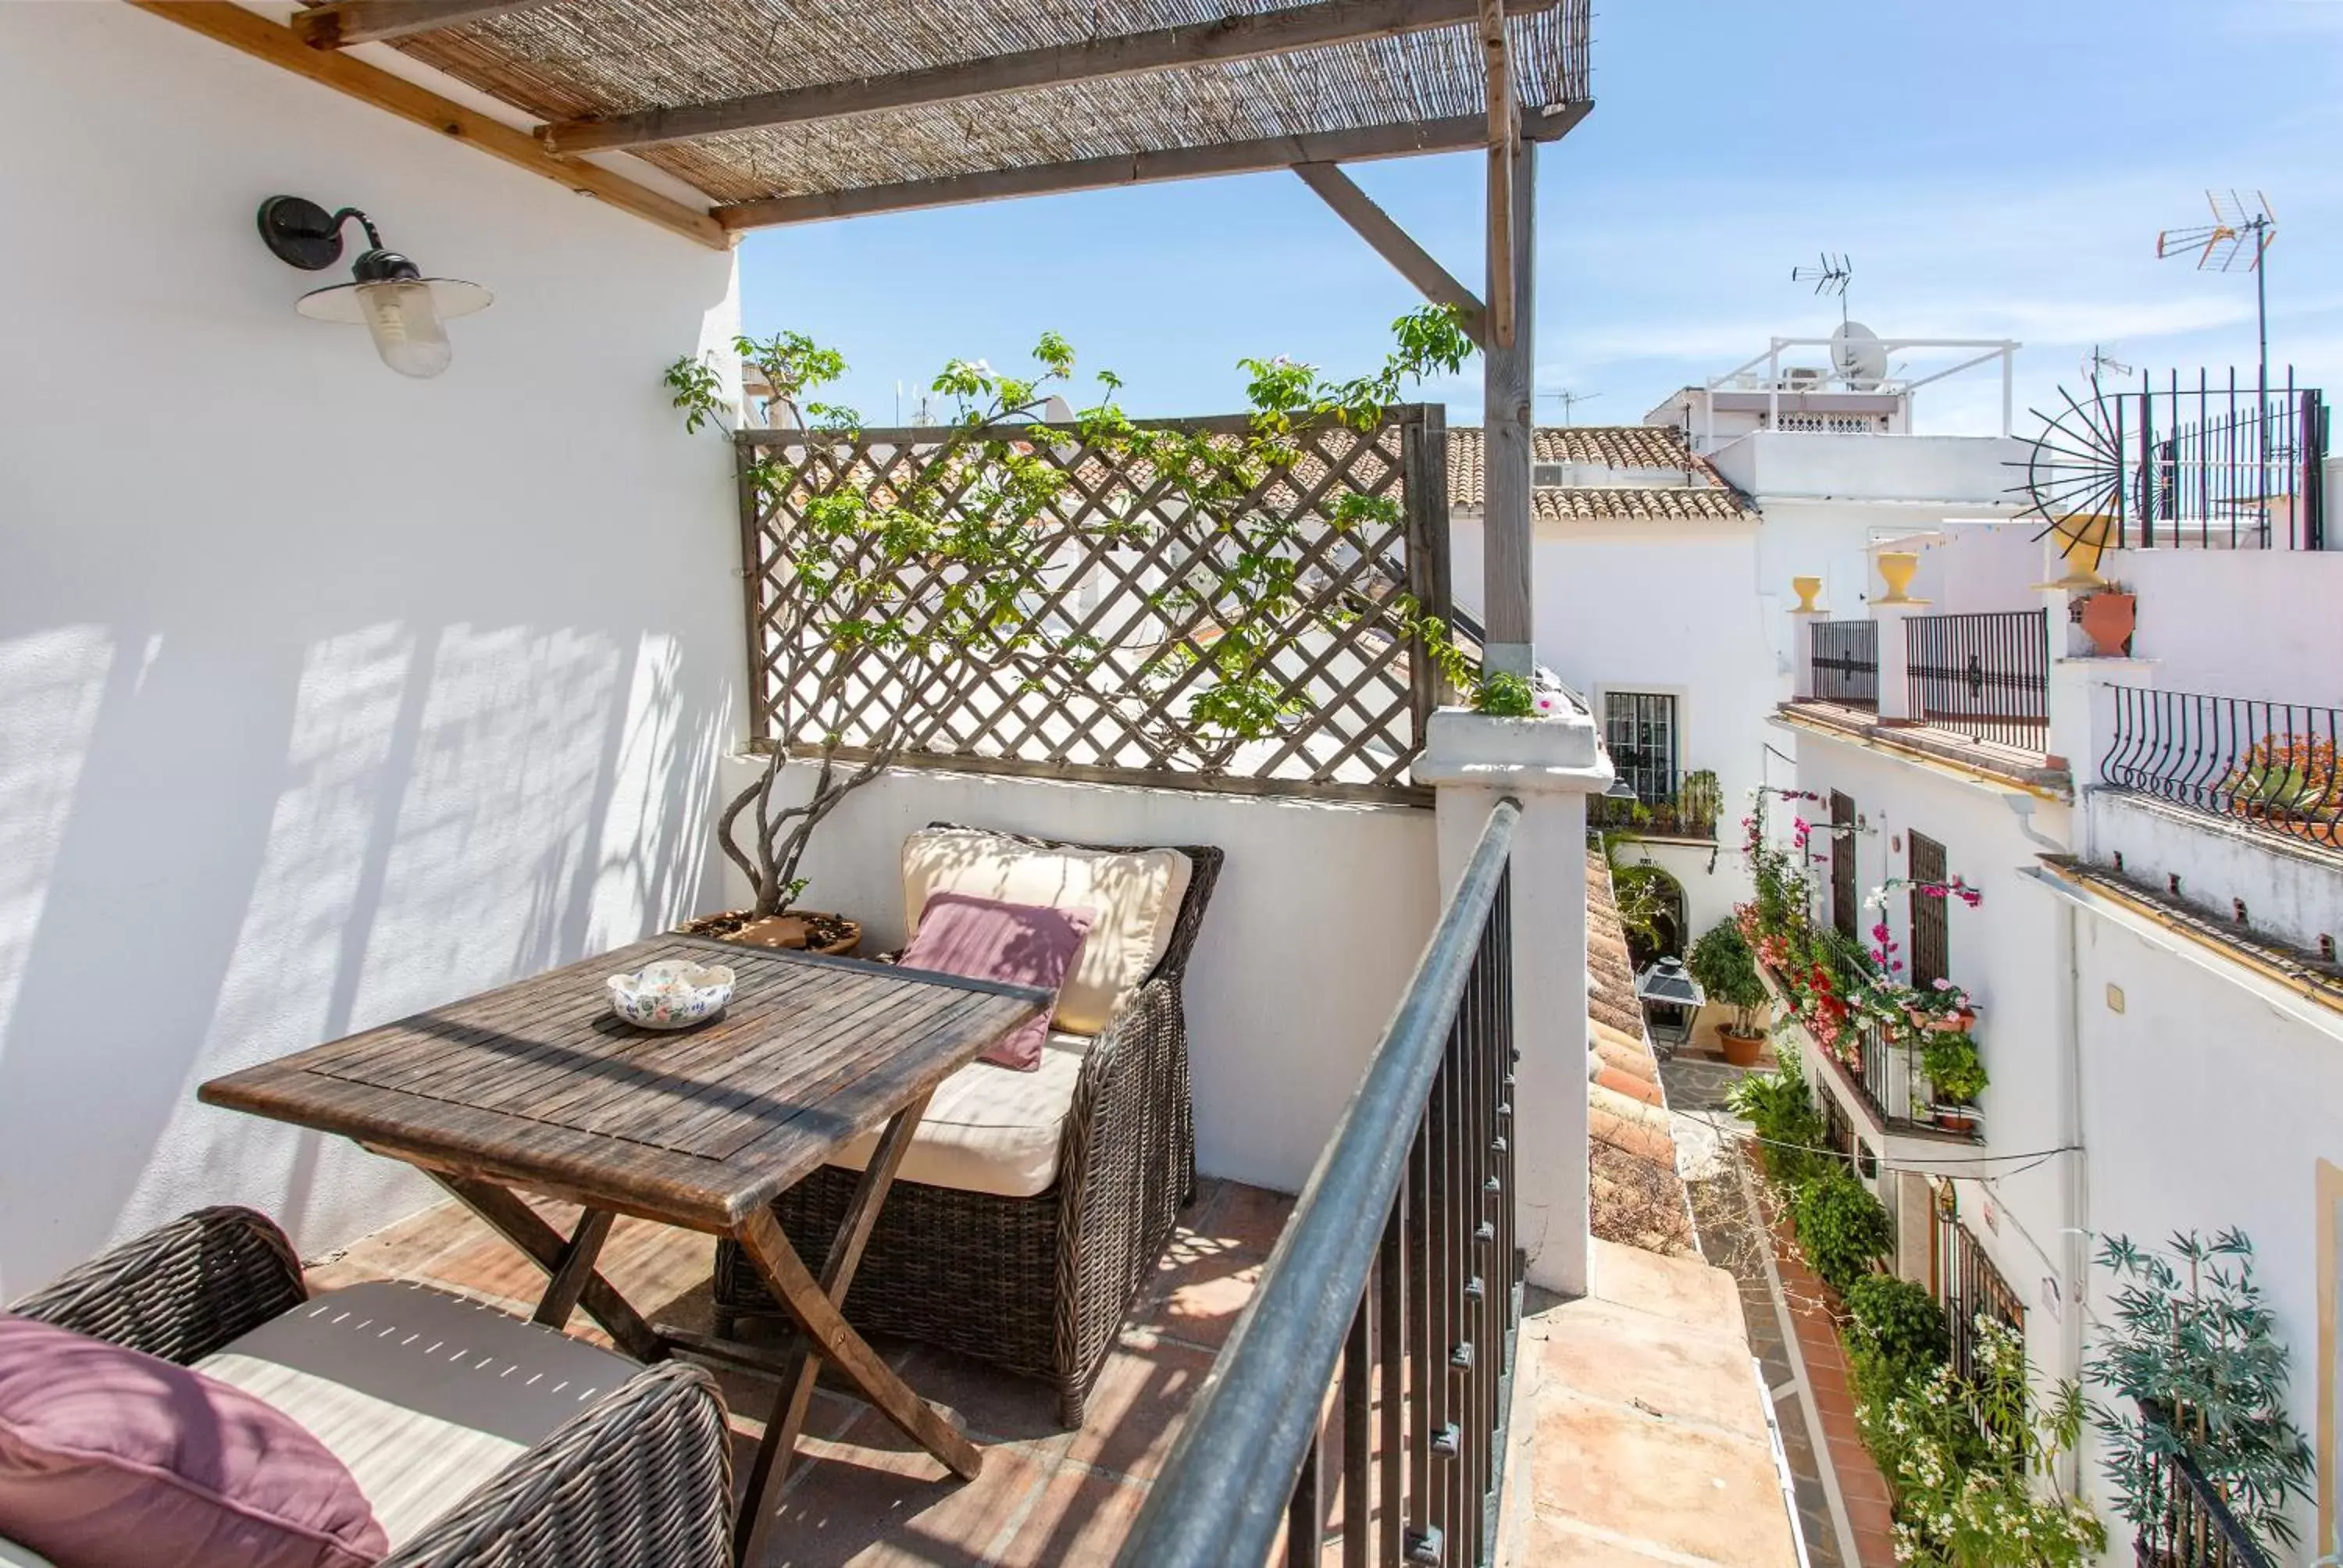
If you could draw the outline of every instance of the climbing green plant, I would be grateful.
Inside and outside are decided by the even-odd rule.
[[[768,457],[743,476],[762,506],[790,499],[797,520],[772,570],[782,579],[758,633],[818,673],[808,686],[782,690],[768,764],[719,816],[719,848],[751,882],[756,916],[786,910],[806,886],[799,869],[814,831],[850,794],[935,737],[971,693],[1081,688],[1113,651],[1091,635],[1043,635],[1048,573],[1067,540],[1061,499],[1070,476],[1050,446],[1023,435],[1074,377],[1077,357],[1065,338],[1042,334],[1025,370],[997,372],[985,360],[950,360],[930,384],[950,412],[910,463],[881,475],[850,466],[805,496],[806,472]],[[1302,577],[1305,527],[1350,530],[1398,518],[1393,498],[1332,484],[1307,518],[1277,515],[1262,503],[1270,480],[1303,455],[1303,436],[1331,425],[1369,439],[1408,383],[1460,367],[1472,346],[1452,307],[1428,307],[1394,323],[1394,347],[1375,371],[1338,380],[1292,359],[1245,360],[1249,417],[1238,434],[1139,424],[1122,410],[1117,376],[1096,374],[1097,401],[1075,415],[1075,438],[1125,473],[1141,473],[1166,504],[1215,518],[1229,547],[1205,554],[1150,595],[1150,609],[1170,623],[1201,628],[1142,672],[1160,697],[1177,695],[1175,742],[1202,771],[1223,768],[1242,744],[1275,735],[1302,711],[1303,687],[1274,660],[1312,607]],[[844,357],[799,332],[732,344],[810,430],[850,437],[861,424],[853,409],[820,399],[848,371]],[[1451,686],[1469,686],[1474,671],[1447,628],[1404,592],[1360,600],[1342,612],[1421,648]],[[662,380],[688,433],[726,425],[733,411],[710,358],[685,356],[667,367]],[[1121,517],[1082,525],[1108,544],[1144,544],[1145,525]],[[803,798],[786,799],[780,786],[791,760],[815,765]],[[860,724],[860,746],[850,759],[843,737]],[[876,689],[899,700],[868,702]]]
[[[1802,1187],[1793,1198],[1792,1211],[1799,1247],[1817,1274],[1843,1294],[1885,1256],[1894,1241],[1893,1224],[1884,1206],[1848,1170],[1839,1165]]]

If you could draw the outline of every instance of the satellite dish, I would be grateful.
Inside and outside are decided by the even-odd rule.
[[[1831,340],[1832,361],[1840,377],[1853,391],[1875,390],[1887,377],[1887,357],[1884,344],[1875,333],[1863,324],[1848,321],[1834,331]]]
[[[1053,394],[1046,399],[1041,413],[1042,422],[1057,424],[1071,424],[1074,419],[1074,412],[1069,401],[1061,396]]]

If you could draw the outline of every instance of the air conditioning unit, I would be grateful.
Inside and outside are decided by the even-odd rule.
[[[1825,379],[1827,372],[1821,367],[1790,367],[1785,370],[1785,381],[1790,387],[1802,388],[1818,386]]]
[[[1540,462],[1532,464],[1532,481],[1534,487],[1554,487],[1563,486],[1565,482],[1565,465],[1554,462]]]

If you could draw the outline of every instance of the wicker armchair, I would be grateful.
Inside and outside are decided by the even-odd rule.
[[[724,1404],[712,1379],[696,1368],[669,1363],[645,1369],[608,1397],[574,1416],[387,1559],[381,1568],[612,1568],[657,1563],[663,1568],[730,1568],[731,1468]],[[217,1207],[197,1211],[111,1250],[8,1310],[186,1365],[308,1300],[299,1264],[282,1231],[266,1217],[245,1208]]]
[[[1194,1191],[1194,1128],[1182,981],[1224,858],[1217,848],[1179,846],[1193,863],[1192,876],[1163,958],[1132,998],[1098,1036],[1085,1058],[1062,1140],[1056,1183],[1037,1197],[1011,1198],[897,1180],[881,1209],[844,1306],[859,1331],[920,1340],[1056,1385],[1063,1423],[1080,1427],[1087,1394],[1139,1292],[1149,1280]],[[860,1173],[826,1166],[777,1200],[774,1211],[794,1245],[809,1260],[822,1258],[843,1217]],[[739,1318],[775,1315],[777,1308],[739,1248],[719,1241],[712,1290],[719,1332],[730,1335]],[[1024,839],[1036,847],[1104,849],[1127,848]]]

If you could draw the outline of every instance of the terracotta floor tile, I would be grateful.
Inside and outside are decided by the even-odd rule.
[[[1182,1217],[1198,1234],[1224,1248],[1257,1260],[1267,1258],[1290,1219],[1293,1200],[1291,1196],[1242,1184],[1225,1183],[1210,1208],[1201,1203]]]
[[[1179,1256],[1168,1256],[1134,1309],[1129,1327],[1145,1335],[1175,1338],[1190,1344],[1216,1350],[1225,1342],[1239,1316],[1257,1288],[1262,1262],[1236,1251],[1204,1251],[1186,1247]]]
[[[1151,1480],[1158,1473],[1188,1406],[1212,1365],[1214,1353],[1171,1340],[1127,1336],[1109,1356],[1087,1402],[1083,1430],[1073,1439],[1068,1456],[1084,1464],[1135,1479]]]
[[[851,1442],[810,1442],[778,1505],[765,1552],[753,1568],[837,1568],[880,1564],[971,1565],[993,1562],[995,1553],[1025,1518],[1057,1461],[1014,1448],[988,1450],[980,1476],[964,1483],[923,1454]],[[858,1426],[855,1438],[871,1435]]]
[[[1131,1482],[1068,1465],[1047,1480],[1011,1542],[996,1560],[1001,1568],[1058,1568],[1062,1565],[1111,1563],[1129,1532],[1146,1496],[1146,1487]]]

